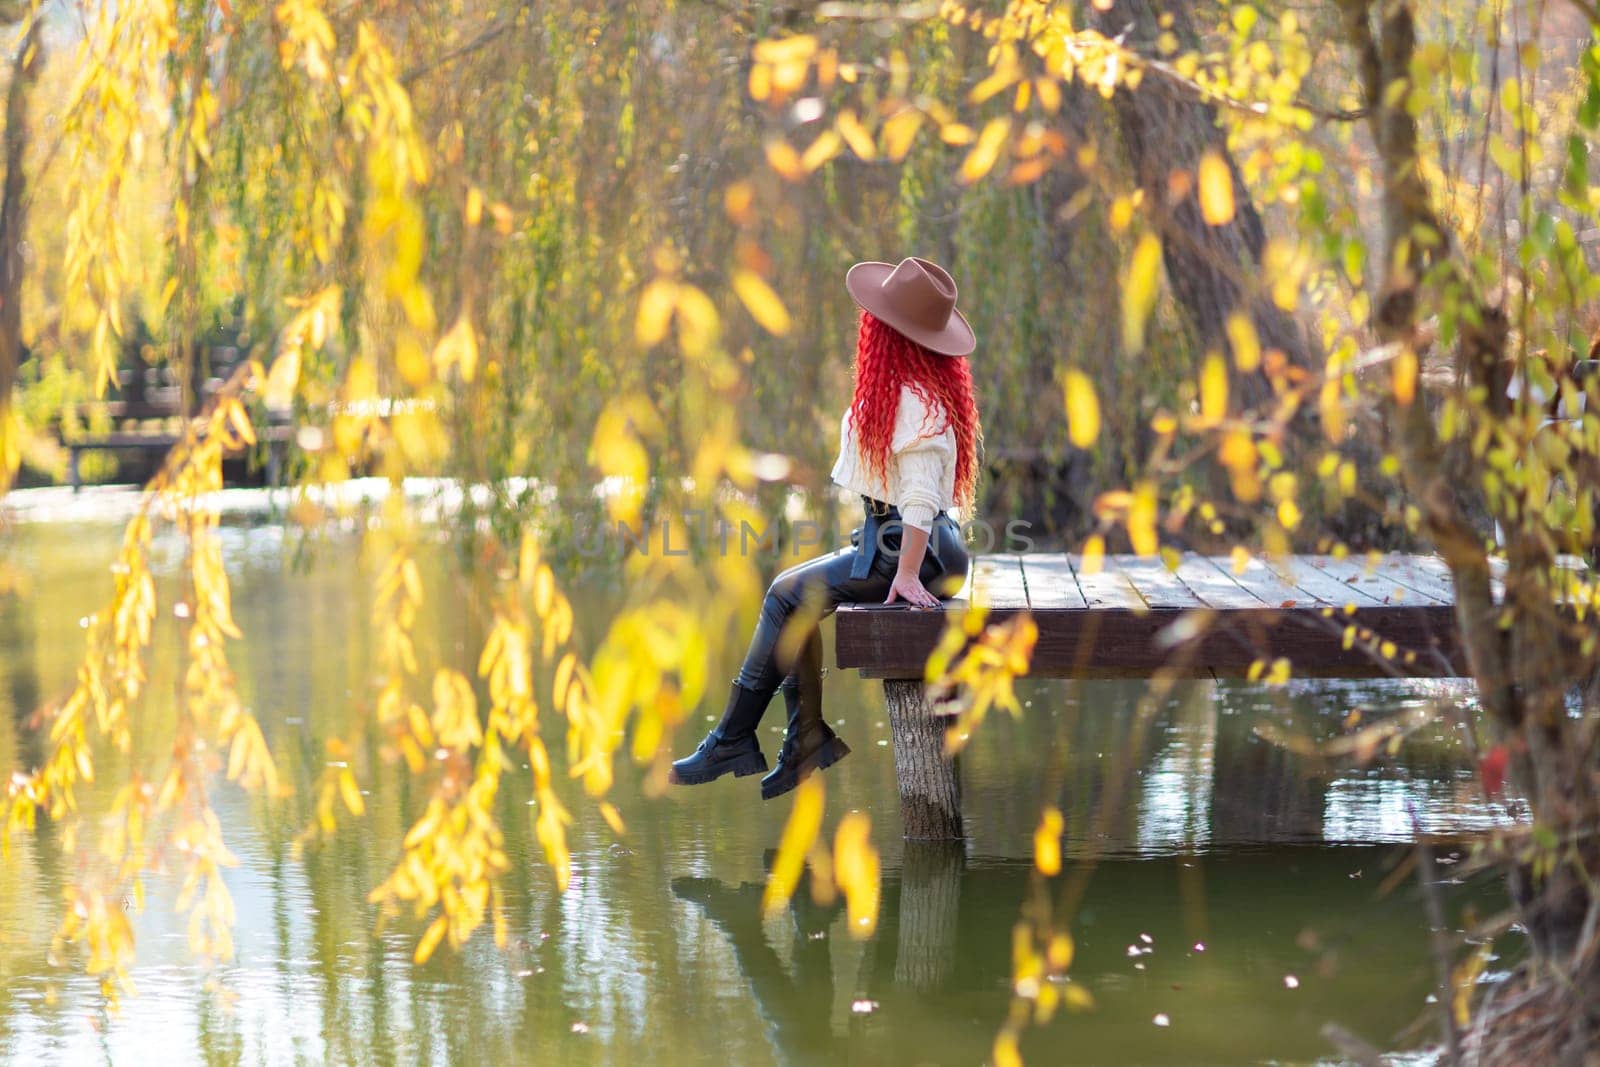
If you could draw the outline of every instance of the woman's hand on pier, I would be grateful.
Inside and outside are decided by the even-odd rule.
[[[884,604],[894,604],[898,598],[913,607],[928,608],[938,608],[939,600],[929,592],[915,574],[905,574],[897,571]]]

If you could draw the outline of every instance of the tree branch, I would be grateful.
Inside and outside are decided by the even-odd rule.
[[[416,65],[403,72],[397,80],[408,89],[412,83],[425,75],[450,64],[487,46],[516,25],[521,15],[530,5],[524,4],[517,11],[486,28],[479,35],[459,46],[446,52],[427,63]]]

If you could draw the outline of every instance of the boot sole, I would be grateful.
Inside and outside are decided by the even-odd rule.
[[[692,785],[705,784],[731,773],[736,777],[741,777],[767,773],[769,769],[764,756],[759,753],[742,757],[713,771],[695,772],[685,774],[675,770],[670,773],[669,780],[670,784],[681,785]]]
[[[764,800],[770,800],[791,791],[813,772],[823,770],[835,764],[850,754],[850,750],[843,740],[835,736],[821,746],[818,750],[801,762],[797,772],[793,779],[784,783],[775,783],[772,787],[763,782],[762,795]]]

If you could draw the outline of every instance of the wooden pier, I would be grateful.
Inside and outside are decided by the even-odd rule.
[[[1429,556],[1298,556],[1271,563],[1257,558],[1236,569],[1233,559],[1187,553],[1172,570],[1158,557],[1108,556],[1093,573],[1077,556],[1055,554],[993,555],[975,558],[967,583],[944,611],[914,610],[895,605],[845,605],[837,612],[836,663],[884,681],[907,838],[949,838],[962,836],[958,769],[943,755],[944,721],[931,714],[922,690],[923,665],[946,626],[946,616],[973,601],[986,602],[995,621],[1027,610],[1038,627],[1030,675],[1069,678],[1148,677],[1162,670],[1203,678],[1262,676],[1283,659],[1295,677],[1453,677],[1468,673],[1459,639],[1451,579],[1443,560]]]

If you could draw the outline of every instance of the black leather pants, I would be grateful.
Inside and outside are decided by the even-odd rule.
[[[752,640],[736,680],[743,688],[770,694],[779,687],[801,684],[800,672],[817,672],[819,676],[806,681],[820,683],[821,656],[817,623],[843,603],[882,603],[887,595],[898,565],[902,529],[897,509],[868,501],[866,523],[852,535],[852,546],[802,563],[781,572],[769,586]],[[935,595],[951,596],[966,576],[969,560],[958,525],[943,511],[936,518],[918,577]],[[784,634],[791,622],[806,629],[804,633]]]

